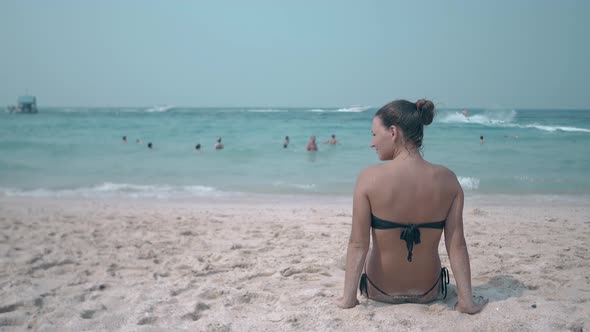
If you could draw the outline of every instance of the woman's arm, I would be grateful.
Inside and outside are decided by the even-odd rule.
[[[353,200],[353,206],[352,227],[348,245],[347,254],[345,276],[343,297],[337,301],[338,306],[342,308],[352,308],[358,304],[357,295],[357,290],[370,242],[370,205],[366,190],[367,182],[367,169],[359,175],[355,188]]]
[[[487,299],[477,304],[473,302],[471,282],[471,277],[469,256],[463,230],[463,215],[464,195],[460,185],[455,177],[456,185],[458,189],[447,218],[444,231],[446,247],[454,277],[457,285],[458,301],[456,305],[457,310],[464,313],[475,314],[482,310],[487,303]]]

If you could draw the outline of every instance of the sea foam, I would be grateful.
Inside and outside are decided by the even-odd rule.
[[[99,185],[88,187],[57,189],[38,188],[34,189],[20,189],[4,187],[0,187],[0,194],[7,196],[30,197],[45,197],[50,198],[54,197],[61,198],[74,198],[78,197],[91,198],[125,197],[132,198],[158,198],[162,199],[176,197],[182,197],[223,196],[230,193],[222,192],[213,187],[205,186],[179,186],[157,185],[142,185],[106,182]]]

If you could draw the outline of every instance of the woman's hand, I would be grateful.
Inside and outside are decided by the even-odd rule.
[[[476,314],[480,312],[487,304],[489,300],[484,298],[480,296],[476,297],[475,296],[475,300],[472,299],[469,304],[465,304],[458,302],[455,305],[455,310],[456,310],[462,313],[472,314]]]
[[[339,308],[345,309],[352,308],[359,304],[359,302],[355,297],[354,301],[346,301],[345,302],[344,297],[340,297],[333,301]]]

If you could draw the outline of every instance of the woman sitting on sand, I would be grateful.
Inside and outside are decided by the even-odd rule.
[[[396,100],[382,107],[374,117],[372,127],[373,138],[371,144],[375,149],[380,159],[387,162],[368,167],[361,172],[354,190],[352,228],[348,246],[343,297],[337,300],[338,307],[349,308],[357,306],[357,286],[362,294],[373,300],[391,303],[427,303],[438,299],[440,292],[446,298],[446,285],[449,279],[446,268],[442,268],[438,250],[440,239],[444,230],[446,247],[457,286],[458,299],[456,311],[473,314],[481,311],[487,302],[482,299],[474,303],[472,295],[469,257],[463,231],[463,192],[455,174],[445,167],[432,164],[423,159],[419,150],[422,145],[424,126],[432,123],[434,115],[434,104],[427,100],[420,100],[415,103],[403,100]],[[369,252],[370,234],[372,234],[373,244]]]

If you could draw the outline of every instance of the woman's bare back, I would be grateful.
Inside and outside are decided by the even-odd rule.
[[[410,158],[402,160],[396,160],[374,166],[367,170],[369,183],[365,184],[372,215],[380,219],[401,224],[421,224],[445,221],[457,191],[455,186],[456,180],[454,174],[444,167],[431,164],[420,158]],[[369,297],[380,301],[391,302],[428,302],[437,298],[439,287],[433,287],[440,280],[441,266],[438,248],[443,229],[419,228],[421,242],[413,247],[412,262],[408,261],[408,250],[406,242],[399,238],[403,228],[387,229],[373,229],[372,233],[373,245],[367,258],[366,272],[371,281],[368,285]],[[387,296],[380,291],[397,296]],[[372,286],[371,282],[378,287],[381,291]]]

